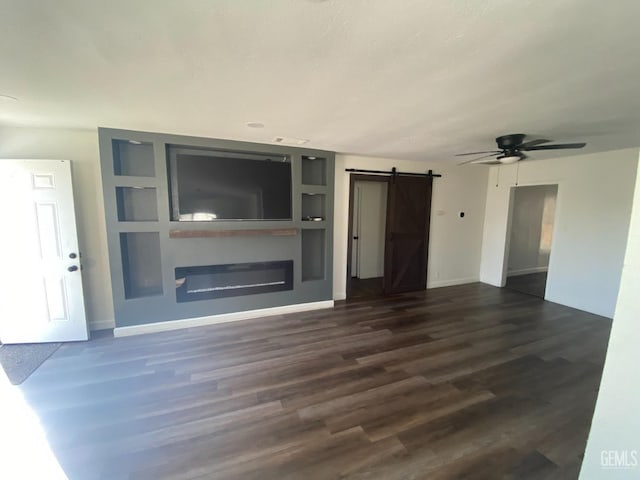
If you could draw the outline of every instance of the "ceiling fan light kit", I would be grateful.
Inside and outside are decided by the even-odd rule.
[[[504,155],[506,156],[501,156],[497,157],[497,160],[502,164],[512,164],[517,162],[521,160],[522,158],[521,156],[517,155]]]
[[[483,154],[481,157],[463,162],[459,165],[470,164],[512,164],[524,160],[529,157],[522,152],[528,151],[543,150],[575,149],[583,148],[586,144],[582,143],[542,145],[551,141],[547,139],[536,139],[525,142],[526,134],[511,134],[500,136],[495,139],[499,150],[490,151],[463,153],[455,156],[478,155]]]

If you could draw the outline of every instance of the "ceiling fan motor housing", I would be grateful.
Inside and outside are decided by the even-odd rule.
[[[496,138],[496,142],[498,146],[498,148],[502,150],[513,151],[517,150],[517,147],[523,143],[525,138],[525,134],[511,134],[509,135],[501,136]]]

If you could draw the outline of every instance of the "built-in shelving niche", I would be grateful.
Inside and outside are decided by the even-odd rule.
[[[327,163],[325,158],[310,156],[302,156],[302,185],[315,185],[326,186],[327,184],[326,165]]]
[[[325,229],[301,229],[302,253],[301,258],[302,262],[301,267],[301,278],[302,282],[317,280],[321,280],[325,278]]]
[[[112,140],[114,173],[117,176],[126,176],[155,177],[155,171],[153,149],[153,145],[150,143],[127,141],[128,140]]]
[[[321,221],[326,219],[325,211],[325,194],[306,193],[302,193],[302,204],[301,208],[303,221]]]
[[[156,188],[128,187],[116,187],[116,197],[118,221],[158,221]]]
[[[130,299],[160,295],[163,295],[162,278],[162,265],[161,258],[160,237],[158,232],[129,232],[120,234],[120,241],[125,298]]]

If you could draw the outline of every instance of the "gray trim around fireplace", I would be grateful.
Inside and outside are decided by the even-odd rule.
[[[320,150],[143,132],[99,128],[99,138],[102,178],[116,327],[122,327],[327,301],[332,299],[333,218],[334,186],[334,153]],[[176,146],[286,155],[291,159],[292,175],[292,221],[249,221],[175,222],[170,220],[167,156],[168,146]],[[188,302],[177,302],[175,269],[182,267],[279,261],[293,261],[293,289]],[[169,233],[177,231],[211,231],[213,235],[171,237]],[[273,230],[296,232],[290,235],[272,235]]]

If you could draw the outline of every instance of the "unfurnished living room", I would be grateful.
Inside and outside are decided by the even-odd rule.
[[[640,326],[640,3],[632,1],[558,0],[553,2],[368,0],[61,1],[0,0],[0,213],[2,217],[0,299],[0,479],[314,479],[424,480],[449,479],[640,479]]]

